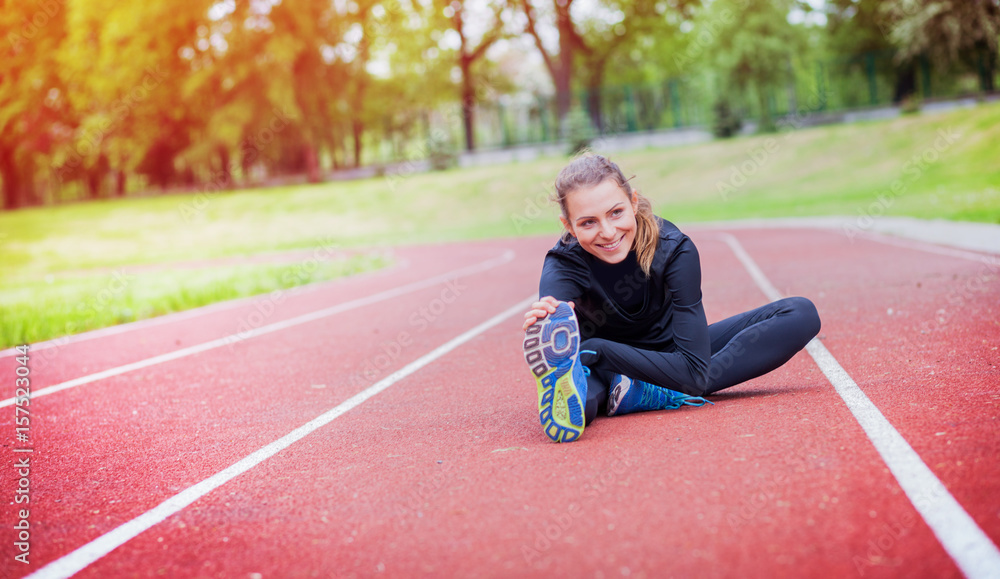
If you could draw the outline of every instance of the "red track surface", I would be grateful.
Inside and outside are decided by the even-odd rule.
[[[943,577],[961,575],[825,376],[805,352],[771,375],[725,391],[712,406],[598,419],[575,444],[550,444],[538,425],[534,385],[520,355],[520,315],[515,315],[441,357],[109,553],[78,574],[82,577],[155,576],[208,577],[474,576]],[[532,295],[549,238],[397,249],[401,267],[285,294],[272,310],[252,300],[32,353],[30,516],[30,566],[13,560],[16,476],[13,407],[2,409],[5,464],[2,473],[3,577],[19,577],[36,571],[283,436],[437,347]],[[1000,540],[1000,443],[998,439],[1000,282],[995,266],[814,230],[732,231],[779,291],[812,298],[823,316],[822,342],[989,537]],[[270,324],[500,257],[509,249],[517,256],[495,267],[276,332],[46,395],[36,394],[47,386],[233,334],[247,326]],[[763,303],[764,296],[715,230],[690,230],[703,258],[705,305],[711,322]],[[0,356],[0,376],[12,397],[15,360]]]

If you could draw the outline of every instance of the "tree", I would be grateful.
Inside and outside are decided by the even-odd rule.
[[[979,72],[981,87],[984,91],[993,91],[998,57],[998,37],[1000,33],[1000,0],[889,0],[882,3],[882,9],[887,21],[888,37],[898,49],[898,58],[904,61],[911,60],[920,55],[928,55],[941,66],[950,66],[960,62]]]
[[[826,46],[836,65],[845,66],[856,66],[862,64],[869,68],[868,74],[873,75],[877,69],[878,74],[893,80],[895,87],[894,102],[899,101],[916,91],[916,69],[913,62],[894,62],[886,58],[876,59],[876,56],[895,52],[895,48],[883,30],[886,20],[879,0],[829,0],[824,7],[827,19],[826,34]]]
[[[574,25],[571,14],[571,10],[574,0],[553,0],[552,6],[555,20],[555,29],[558,36],[558,54],[546,48],[539,30],[537,13],[531,0],[520,0],[526,19],[525,31],[533,38],[553,81],[556,93],[557,119],[562,133],[565,118],[570,108],[572,100],[571,92],[574,68],[574,55],[579,52],[589,50]]]
[[[596,8],[605,14],[579,21],[580,35],[585,41],[581,47],[583,56],[589,115],[593,124],[601,133],[605,130],[603,117],[601,93],[606,81],[607,71],[617,69],[610,65],[620,53],[631,51],[635,53],[619,60],[641,67],[640,62],[654,55],[643,54],[642,48],[658,47],[662,49],[665,42],[669,42],[679,34],[679,24],[693,18],[696,9],[700,4],[700,0],[672,0],[668,2],[654,2],[650,0],[608,0]],[[633,65],[616,68],[632,69]],[[656,73],[662,76],[662,70]]]
[[[293,109],[294,127],[300,141],[301,159],[309,181],[314,183],[320,181],[318,154],[320,143],[335,129],[329,105],[339,97],[338,90],[347,80],[346,69],[333,58],[323,58],[324,47],[329,47],[340,40],[342,31],[336,29],[338,15],[331,11],[325,3],[292,4],[286,2],[273,7],[270,17],[276,27],[271,43],[279,54],[285,55],[286,65],[282,67],[286,72],[290,94],[284,98]]]
[[[5,44],[0,61],[0,177],[3,189],[1,208],[10,209],[36,202],[36,173],[44,170],[44,164],[57,138],[59,127],[70,114],[66,101],[66,88],[59,76],[56,58],[65,37],[65,10],[61,3],[52,0],[36,3],[0,0],[0,28]]]
[[[769,92],[790,79],[791,59],[804,49],[804,38],[799,29],[788,21],[788,15],[793,5],[792,0],[715,0],[698,21],[694,34],[708,38],[707,59],[730,87],[726,90],[754,91],[756,95],[760,112],[760,129],[766,131],[774,128],[768,97]]]
[[[73,133],[54,160],[61,178],[84,180],[90,197],[99,197],[110,170],[118,173],[117,191],[124,191],[124,173],[144,174],[152,185],[164,187],[178,183],[175,160],[191,143],[192,133],[201,122],[204,112],[190,105],[184,88],[194,66],[182,50],[209,24],[208,9],[215,3],[211,0],[183,0],[169,5],[119,3],[112,0],[95,0],[91,2],[67,3],[69,35],[60,55],[61,71],[67,78],[70,102],[76,115]]]
[[[491,23],[477,43],[472,43],[467,26],[467,9],[465,0],[439,0],[439,3],[444,5],[442,11],[446,17],[450,15],[452,24],[458,35],[460,44],[458,51],[458,63],[461,73],[461,100],[466,149],[472,152],[475,148],[474,125],[474,110],[476,102],[476,87],[472,68],[475,63],[482,58],[490,47],[503,36],[504,22],[502,16],[505,6],[503,2],[497,2],[494,6]]]

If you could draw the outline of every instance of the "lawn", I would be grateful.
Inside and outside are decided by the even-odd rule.
[[[35,341],[298,284],[315,282],[387,265],[389,259],[378,253],[347,253],[304,275],[290,274],[301,265],[268,263],[221,267],[173,267],[171,263],[256,255],[293,250],[338,249],[535,234],[554,234],[558,231],[557,210],[548,200],[553,179],[567,158],[547,158],[525,163],[302,186],[99,201],[0,213],[0,347]],[[905,116],[894,120],[815,128],[665,149],[635,151],[612,156],[651,200],[657,213],[675,222],[820,215],[861,215],[881,199],[885,214],[1000,223],[1000,102],[942,114]],[[119,292],[107,300],[117,268],[147,265]]]

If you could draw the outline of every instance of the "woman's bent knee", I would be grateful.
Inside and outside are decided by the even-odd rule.
[[[821,320],[815,305],[811,300],[803,297],[792,297],[785,299],[786,305],[790,311],[798,320],[802,333],[807,336],[806,342],[819,334],[821,327]]]

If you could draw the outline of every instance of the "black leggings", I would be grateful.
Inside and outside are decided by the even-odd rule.
[[[596,354],[583,353],[580,361],[591,370],[588,386],[586,414],[587,423],[593,420],[606,402],[610,382],[617,373],[694,396],[711,394],[770,372],[788,361],[819,333],[820,319],[813,303],[805,298],[792,296],[709,325],[708,329],[711,345],[711,360],[707,374],[694,372],[676,356],[666,356],[664,352],[642,349],[600,338],[584,340],[580,350],[593,350]]]

